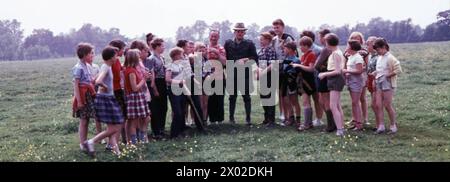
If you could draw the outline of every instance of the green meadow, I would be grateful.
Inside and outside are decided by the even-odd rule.
[[[450,161],[450,42],[437,42],[439,43],[394,44],[391,51],[401,62],[404,72],[400,77],[394,102],[398,117],[399,131],[396,135],[374,135],[372,131],[355,132],[349,131],[344,138],[339,138],[333,133],[323,133],[320,127],[300,133],[295,128],[278,126],[269,128],[259,126],[247,127],[243,121],[244,115],[242,99],[238,99],[236,116],[239,121],[235,126],[227,122],[208,126],[209,134],[205,135],[196,134],[195,130],[189,131],[187,137],[175,140],[152,141],[148,144],[139,144],[134,147],[121,146],[124,154],[118,157],[104,150],[104,145],[96,144],[97,156],[94,160],[80,151],[78,137],[78,120],[71,116],[71,105],[72,87],[70,70],[77,60],[76,58],[51,59],[45,60],[0,62],[0,161],[165,161],[285,161],[289,162],[308,161]],[[252,118],[254,123],[261,123],[263,116],[263,111],[258,96],[253,96]],[[342,94],[343,98],[342,102],[346,120],[350,120],[351,108],[349,93],[345,90]],[[89,138],[95,134],[94,124],[91,120]],[[225,97],[225,118],[228,118],[228,98]],[[369,108],[370,123],[374,123],[374,115]],[[171,120],[168,116],[168,131]],[[366,96],[370,104],[370,95]],[[100,64],[100,60],[95,61]]]

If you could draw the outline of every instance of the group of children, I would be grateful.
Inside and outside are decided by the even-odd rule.
[[[134,144],[138,142],[148,143],[148,127],[150,123],[154,139],[164,138],[168,99],[172,109],[172,117],[170,138],[178,137],[187,127],[186,123],[189,105],[197,128],[203,132],[208,117],[214,122],[223,120],[223,96],[211,95],[209,100],[204,91],[198,97],[192,87],[187,88],[188,82],[198,85],[206,81],[224,80],[223,73],[216,70],[222,69],[226,61],[224,48],[217,44],[219,32],[214,30],[210,35],[210,45],[181,40],[178,47],[171,49],[168,54],[173,62],[167,63],[162,55],[165,51],[164,41],[159,38],[154,39],[152,34],[147,34],[147,43],[137,40],[132,42],[129,47],[121,40],[113,40],[102,51],[103,65],[99,67],[92,63],[94,56],[94,47],[87,43],[80,43],[76,50],[79,61],[72,69],[74,94],[73,103],[73,115],[80,119],[79,127],[80,149],[91,155],[95,155],[94,145],[107,138],[107,149],[120,155],[119,142]],[[346,85],[351,96],[352,116],[349,128],[360,132],[368,119],[366,97],[366,88],[370,92],[376,124],[375,131],[378,134],[385,132],[383,109],[387,110],[391,123],[389,128],[391,133],[397,132],[395,112],[392,102],[396,84],[397,75],[402,72],[399,61],[389,52],[389,45],[384,38],[370,37],[365,42],[362,33],[355,32],[351,34],[343,53],[338,46],[340,39],[326,28],[319,32],[320,41],[324,46],[323,48],[315,44],[315,34],[310,31],[303,31],[300,39],[297,43],[292,36],[284,33],[284,23],[279,19],[273,22],[274,31],[261,33],[260,38],[261,48],[258,53],[259,67],[256,71],[257,78],[270,77],[274,63],[279,64],[279,81],[278,92],[280,104],[281,126],[295,125],[298,131],[304,131],[319,125],[324,112],[327,118],[326,132],[336,131],[337,136],[344,136],[344,116],[341,103],[341,93]],[[270,126],[275,124],[275,104],[263,106],[264,118],[263,125]],[[202,80],[198,80],[194,75],[198,69],[194,67],[194,52],[201,52]],[[97,120],[97,134],[91,139],[87,138],[89,119]],[[300,95],[303,108],[303,124],[301,124],[301,107],[298,99]],[[100,122],[106,124],[106,130],[102,131]],[[172,87],[180,88],[181,94],[176,92]],[[123,56],[125,60],[123,66],[119,58]],[[315,110],[316,120],[312,119]],[[209,60],[219,60],[210,63]],[[268,94],[260,97],[267,98]]]
[[[312,111],[311,97],[314,101],[317,121],[321,120],[324,110],[327,117],[327,126],[325,131],[330,132],[335,131],[338,136],[344,136],[344,117],[341,101],[341,93],[346,85],[350,94],[352,110],[352,119],[348,124],[347,128],[356,131],[363,131],[363,124],[368,124],[368,117],[366,99],[366,88],[370,92],[372,100],[372,108],[375,114],[375,134],[386,132],[383,119],[384,109],[388,111],[390,122],[389,133],[397,133],[396,115],[392,102],[394,91],[397,86],[396,78],[402,71],[399,61],[389,52],[389,46],[385,38],[369,37],[365,47],[363,35],[359,32],[353,32],[350,36],[344,53],[339,48],[339,37],[326,29],[319,32],[320,41],[325,46],[321,48],[314,44],[314,33],[307,31],[303,32],[298,44],[302,53],[301,58],[296,57],[297,45],[292,41],[283,44],[285,57],[281,64],[280,81],[281,110],[284,116],[280,125],[288,126],[294,124],[300,132],[318,125],[312,121],[313,109]],[[297,101],[298,95],[301,95],[303,105],[304,121],[301,125],[299,101]]]
[[[80,138],[80,147],[82,151],[87,151],[90,155],[94,155],[94,144],[108,138],[107,150],[112,150],[115,154],[120,154],[118,143],[122,134],[122,141],[136,143],[138,138],[143,142],[147,142],[147,130],[150,119],[150,111],[149,107],[150,95],[145,81],[152,79],[151,73],[144,68],[142,60],[147,58],[149,50],[147,46],[139,41],[133,42],[130,47],[125,56],[125,61],[123,67],[118,58],[123,55],[125,48],[125,42],[118,40],[112,40],[109,45],[101,51],[104,62],[97,73],[92,71],[94,54],[94,47],[87,43],[80,43],[77,47],[77,54],[80,60],[72,69],[74,88],[74,95],[73,110],[74,116],[80,118],[79,132]],[[101,131],[101,124],[97,124],[97,130],[100,130],[93,138],[87,140],[87,132],[89,119],[94,119],[100,123],[104,123],[108,126],[105,131]]]

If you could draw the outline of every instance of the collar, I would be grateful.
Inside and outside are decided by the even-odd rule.
[[[237,38],[234,38],[234,43],[240,44],[240,43],[244,42],[245,39],[238,40]]]

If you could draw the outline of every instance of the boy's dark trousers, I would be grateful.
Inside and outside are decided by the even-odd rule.
[[[274,102],[269,104],[273,104],[269,106],[263,106],[264,114],[264,120],[267,122],[275,122],[275,109],[276,105],[274,100]],[[270,72],[265,75],[264,75],[267,79],[267,88],[271,88],[272,85],[271,80],[271,72]],[[270,92],[268,95],[262,95],[261,93],[260,98],[263,99],[269,99],[271,96]]]
[[[185,107],[184,107],[186,100],[186,96],[184,95],[174,95],[170,90],[169,95],[169,97],[173,114],[173,116],[171,125],[170,138],[174,138],[178,136],[184,131],[186,126],[185,123]]]
[[[156,97],[152,89],[150,89],[150,94],[151,92],[152,99],[150,103],[150,108],[152,116],[151,121],[151,127],[154,135],[162,135],[164,131],[166,122],[166,116],[168,107],[167,103],[168,105],[167,94],[168,96],[166,83],[164,78],[156,78],[155,80],[155,84],[159,93],[159,97]]]
[[[224,96],[223,94],[219,95],[218,94],[214,94],[208,97],[208,114],[210,122],[220,122],[224,121]],[[215,81],[212,82],[212,87],[215,87]],[[225,80],[224,82],[224,88],[225,86]]]

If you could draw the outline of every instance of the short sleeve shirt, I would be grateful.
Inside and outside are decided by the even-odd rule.
[[[80,61],[72,68],[72,71],[73,81],[75,81],[75,79],[79,79],[80,83],[85,84],[91,84],[92,82],[92,77],[90,72],[87,66],[87,64]]]

